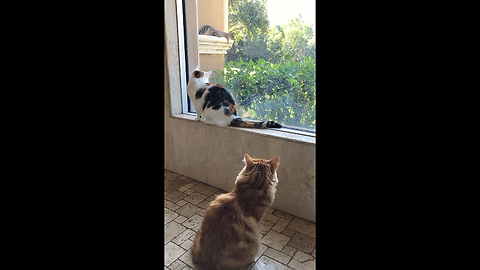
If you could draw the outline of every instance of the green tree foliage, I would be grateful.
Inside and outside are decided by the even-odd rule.
[[[316,65],[311,57],[305,57],[300,61],[296,62],[292,61],[290,53],[285,56],[285,62],[277,64],[269,63],[262,59],[255,63],[254,61],[244,62],[241,59],[236,62],[231,61],[225,64],[225,72],[220,72],[221,81],[227,88],[231,90],[239,106],[239,116],[246,118],[262,120],[273,120],[283,125],[288,125],[315,129],[316,123],[316,72],[315,74]]]
[[[283,56],[288,53],[292,55],[293,61],[300,61],[303,56],[311,57],[315,62],[315,51],[316,47],[312,27],[304,22],[300,14],[297,18],[290,20],[285,26],[277,25],[274,27],[269,27],[269,22],[267,13],[265,0],[251,0],[245,1],[235,0],[229,2],[229,31],[235,35],[235,41],[225,58],[226,61],[237,61],[241,58],[246,61],[253,60],[254,62],[258,61],[262,58],[266,61],[272,63],[284,62]]]
[[[235,41],[232,47],[228,51],[228,53],[225,58],[227,62],[230,61],[239,61],[240,59],[244,59],[247,61],[252,60],[256,62],[263,58],[268,61],[272,58],[270,51],[267,46],[267,42],[266,35],[262,35],[256,38],[250,38],[248,35],[245,40],[241,40]]]
[[[315,60],[315,51],[316,47],[312,27],[304,22],[301,15],[296,18],[291,20],[284,26],[277,25],[269,29],[267,40],[267,47],[269,51],[270,61],[273,62],[281,62],[284,55],[288,54],[292,55],[292,61],[302,61],[303,56],[310,57]]]
[[[252,59],[257,62],[261,57],[266,58],[265,53],[268,53],[267,44],[266,42],[269,23],[266,5],[266,0],[228,0],[228,17],[229,33],[233,33],[235,37],[235,42],[229,50],[226,56],[226,61],[237,61],[241,58],[246,59]]]
[[[239,106],[239,116],[255,120],[273,120],[283,125],[315,129],[316,123],[316,77],[315,42],[312,26],[305,23],[300,15],[283,26],[279,25],[270,28],[266,5],[266,0],[228,0],[229,14],[229,32],[235,34],[235,41],[233,45],[228,51],[224,71],[216,71],[215,81],[224,85],[233,93]]]
[[[229,0],[228,3],[228,32],[233,33],[235,37],[235,41],[258,38],[261,35],[267,33],[269,25],[268,15],[266,5],[266,0]]]

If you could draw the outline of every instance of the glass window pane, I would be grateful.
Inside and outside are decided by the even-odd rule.
[[[210,82],[220,83],[234,95],[238,106],[238,115],[243,118],[261,121],[270,120],[275,121],[285,126],[304,128],[314,131],[316,127],[316,81],[315,0],[308,0],[205,0],[198,3],[198,30],[209,24],[199,35],[200,69],[214,72],[210,78]]]

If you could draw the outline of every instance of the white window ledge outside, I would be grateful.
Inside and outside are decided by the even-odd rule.
[[[202,35],[198,35],[199,47],[199,53],[202,54],[227,54],[227,50],[232,46],[234,41],[230,39],[228,42],[225,37],[221,37]]]

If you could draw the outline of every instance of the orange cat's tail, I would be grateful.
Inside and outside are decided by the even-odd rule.
[[[231,121],[230,126],[248,128],[257,128],[261,129],[268,128],[280,128],[283,126],[273,121],[252,121],[244,120],[241,118],[236,118]]]

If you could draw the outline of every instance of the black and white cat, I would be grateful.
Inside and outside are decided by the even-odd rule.
[[[237,116],[237,107],[232,94],[221,85],[216,83],[209,83],[209,76],[211,75],[212,71],[205,72],[198,69],[198,66],[192,73],[187,88],[188,95],[190,98],[195,108],[197,114],[196,121],[202,121],[207,124],[217,125],[221,127],[230,126],[249,128],[281,128],[281,125],[273,121],[247,121]]]

